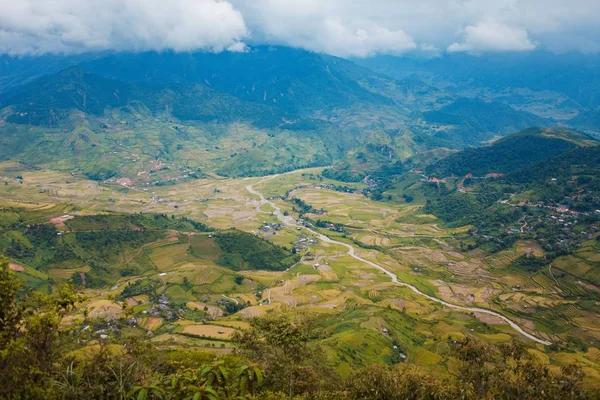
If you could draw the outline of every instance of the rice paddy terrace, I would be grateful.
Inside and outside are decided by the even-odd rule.
[[[523,254],[543,254],[544,250],[533,240],[520,240],[513,246],[493,254],[479,249],[464,250],[460,244],[469,227],[450,227],[422,210],[422,202],[374,201],[358,192],[364,184],[342,184],[353,190],[339,190],[342,183],[322,178],[318,168],[261,178],[231,179],[198,179],[167,186],[129,187],[113,182],[98,182],[51,170],[32,170],[17,164],[0,164],[0,174],[6,183],[0,186],[3,226],[12,227],[21,217],[27,224],[52,225],[59,235],[59,244],[66,243],[78,256],[84,231],[121,230],[124,217],[141,212],[144,216],[165,215],[169,223],[144,227],[145,239],[128,242],[92,260],[79,257],[43,263],[52,249],[37,258],[11,258],[11,268],[31,286],[43,290],[57,283],[75,279],[87,299],[63,321],[80,327],[82,338],[92,341],[105,334],[140,336],[166,347],[203,347],[220,353],[232,351],[231,335],[247,327],[249,318],[275,313],[312,313],[323,328],[322,345],[328,358],[342,374],[356,366],[387,362],[400,350],[407,361],[440,375],[451,373],[454,364],[447,341],[471,335],[490,342],[503,342],[516,338],[528,341],[529,351],[555,370],[575,360],[583,365],[588,385],[600,382],[598,304],[592,295],[600,291],[586,276],[597,266],[598,242],[592,239],[571,256],[559,258],[551,267],[532,273],[512,268],[511,264]],[[249,267],[248,253],[226,259],[217,235],[234,228],[269,246],[289,264],[277,269]],[[0,242],[1,247],[14,240],[27,244],[31,237],[15,228],[5,228],[8,232]],[[90,226],[96,216],[109,216],[114,225]],[[300,216],[294,197],[313,208]],[[93,285],[94,272],[103,265],[102,283]],[[198,222],[210,230],[176,223],[188,220]],[[137,233],[136,223],[126,229]]]

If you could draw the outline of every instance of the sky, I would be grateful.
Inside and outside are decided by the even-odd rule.
[[[472,54],[545,50],[559,53],[577,51],[584,53],[600,53],[600,0],[0,0],[0,54],[23,55],[55,53],[76,53],[113,50],[122,51],[172,50],[177,51],[245,51],[251,46],[261,44],[286,45],[343,57],[368,57],[381,54],[400,55],[415,53],[432,56],[460,52]]]

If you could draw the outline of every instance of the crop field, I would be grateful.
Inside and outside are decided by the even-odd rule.
[[[68,214],[76,216],[124,212],[148,212],[187,217],[218,229],[233,228],[256,233],[264,222],[277,223],[272,207],[262,205],[245,187],[251,185],[266,197],[290,194],[326,213],[309,217],[346,225],[344,233],[321,228],[322,233],[354,247],[355,254],[380,265],[397,274],[400,281],[413,284],[423,292],[455,304],[490,308],[509,316],[527,330],[554,341],[577,341],[569,350],[549,352],[536,345],[536,355],[552,366],[561,366],[569,359],[582,360],[592,377],[599,375],[600,334],[596,303],[584,297],[598,281],[598,246],[595,240],[588,241],[573,255],[558,258],[552,267],[535,272],[514,269],[510,264],[523,254],[543,255],[542,247],[534,241],[517,241],[514,245],[494,253],[460,250],[460,238],[470,227],[448,227],[431,215],[424,214],[419,197],[410,204],[399,200],[376,202],[359,193],[344,193],[318,187],[323,184],[346,185],[340,182],[319,179],[319,167],[266,178],[184,180],[173,185],[125,187],[115,182],[96,182],[61,172],[28,169],[20,164],[0,163],[0,176],[9,183],[0,187],[0,206],[28,209],[41,224]],[[82,289],[90,299],[64,321],[75,324],[87,318],[105,319],[133,313],[141,330],[155,332],[152,340],[162,346],[206,348],[216,352],[231,351],[233,344],[229,342],[234,330],[248,328],[248,319],[278,313],[308,313],[317,315],[326,335],[322,342],[325,353],[337,370],[347,373],[364,364],[389,362],[396,341],[410,362],[442,375],[453,369],[453,361],[448,358],[448,337],[459,338],[472,335],[491,342],[503,342],[520,336],[503,321],[487,314],[454,311],[394,284],[382,272],[349,256],[345,247],[319,240],[300,253],[304,258],[287,271],[235,271],[216,264],[222,254],[210,233],[168,231],[158,240],[127,249],[112,260],[109,286]],[[49,278],[67,281],[77,272],[87,275],[93,271],[86,263],[39,271],[24,263],[13,262],[24,270],[15,272],[34,287],[45,288]],[[272,243],[290,249],[303,231],[291,226],[263,236]],[[391,195],[399,197],[421,183],[416,179],[390,189]],[[292,201],[277,199],[274,204],[295,217]],[[8,211],[0,215],[0,220],[15,221],[15,214]],[[167,322],[167,310],[180,314],[175,322]],[[165,298],[164,311],[158,305],[161,294]],[[61,226],[57,228],[66,233],[70,220]],[[143,164],[139,168],[150,170],[154,166]],[[130,286],[131,296],[121,295]],[[23,175],[23,183],[16,181],[16,175]]]
[[[122,307],[118,304],[112,301],[108,300],[92,300],[87,306],[89,313],[90,318],[97,318],[116,317],[122,313]]]
[[[89,266],[82,266],[82,267],[66,269],[60,268],[62,269],[55,268],[51,269],[48,271],[48,275],[54,278],[67,279],[71,278],[72,275],[76,273],[84,273],[89,271],[90,270]]]
[[[235,329],[230,327],[224,327],[213,325],[200,325],[186,324],[181,326],[181,333],[182,333],[194,336],[210,338],[219,339],[230,339],[232,334],[235,332]]]
[[[335,185],[340,185],[340,182],[325,178],[321,176],[322,168],[310,168],[299,171],[295,171],[264,180],[265,181],[255,186],[266,197],[272,197],[285,195],[288,192],[301,187],[317,186],[330,184]],[[352,188],[362,188],[366,185],[358,183],[344,183],[344,186],[348,186]]]

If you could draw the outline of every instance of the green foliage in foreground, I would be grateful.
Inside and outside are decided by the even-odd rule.
[[[457,361],[455,376],[441,379],[426,375],[406,364],[394,367],[368,366],[347,377],[339,376],[328,362],[317,341],[324,333],[317,329],[314,318],[301,314],[291,320],[283,315],[252,320],[250,329],[234,335],[237,349],[233,354],[218,357],[209,353],[187,349],[157,349],[151,342],[132,338],[120,342],[103,339],[99,342],[78,344],[73,339],[79,330],[60,325],[61,318],[79,301],[70,288],[64,287],[52,296],[30,296],[26,302],[17,300],[18,285],[5,263],[0,269],[0,396],[6,399],[209,399],[360,399],[390,400],[411,399],[586,399],[595,397],[582,388],[582,369],[575,365],[564,366],[559,373],[551,373],[525,350],[522,344],[516,342],[495,346],[468,338],[461,342],[448,340],[453,356]]]
[[[221,265],[237,271],[244,270],[263,270],[282,271],[287,269],[299,261],[300,257],[281,247],[275,245],[265,240],[241,231],[233,230],[234,231],[222,232],[215,235],[215,242],[223,252],[217,262]]]

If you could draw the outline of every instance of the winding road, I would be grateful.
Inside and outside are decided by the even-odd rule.
[[[417,294],[437,303],[441,304],[449,308],[469,312],[476,312],[491,315],[501,319],[519,333],[532,341],[545,345],[551,345],[551,342],[541,339],[527,332],[509,318],[497,312],[487,309],[482,308],[461,306],[450,303],[422,292],[413,285],[399,281],[397,275],[383,267],[371,261],[365,259],[355,254],[355,248],[349,244],[334,240],[323,234],[315,231],[307,227],[303,226],[304,229],[315,235],[321,240],[327,243],[339,245],[348,249],[347,255],[357,260],[365,263],[381,271],[391,278],[392,283],[408,288]],[[280,209],[272,202],[268,200],[259,192],[252,187],[252,185],[247,185],[246,188],[248,192],[259,197],[261,203],[257,209],[264,204],[268,204],[276,210],[273,212],[276,216],[284,225],[291,226],[298,226],[294,218],[290,216],[284,216]],[[279,175],[274,175],[255,183],[259,184],[267,180],[274,178]]]

